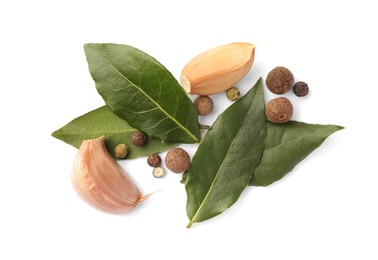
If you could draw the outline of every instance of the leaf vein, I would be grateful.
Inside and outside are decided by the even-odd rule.
[[[149,95],[142,89],[135,84],[135,83],[130,80],[111,64],[111,62],[102,55],[88,45],[86,46],[91,49],[94,53],[102,59],[118,74],[128,82],[130,83],[138,90],[144,95],[161,111],[165,114],[167,118],[171,120],[183,130],[194,140],[197,142],[199,141],[197,137],[192,133],[178,121],[173,117],[164,109]],[[141,82],[140,75],[142,73],[139,73],[139,85],[141,85],[140,82]],[[138,65],[140,68],[140,64],[136,61],[135,61]],[[152,127],[148,129],[152,129],[154,127]]]
[[[241,127],[239,127],[237,132],[233,139],[232,139],[231,143],[228,148],[226,154],[223,159],[218,169],[214,179],[211,184],[208,191],[205,196],[191,220],[191,223],[193,223],[204,206],[210,195],[212,190],[216,183],[222,170],[227,157],[232,149],[233,145],[239,134],[241,129]],[[249,108],[247,112],[244,116],[243,120],[244,121],[240,124],[243,125],[251,108]],[[252,99],[250,103],[252,104],[256,96],[256,94]],[[246,187],[247,185],[249,183],[246,183]]]

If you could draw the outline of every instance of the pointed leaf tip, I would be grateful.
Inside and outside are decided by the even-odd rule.
[[[107,106],[104,106],[87,113],[73,120],[58,130],[57,130],[52,133],[53,137],[65,142],[77,148],[79,148],[81,144],[84,140],[94,139],[104,135],[106,138],[106,145],[108,150],[113,157],[115,157],[115,147],[121,143],[128,145],[129,152],[126,158],[128,159],[135,158],[167,150],[172,147],[178,145],[174,143],[161,143],[161,141],[155,138],[151,138],[143,148],[138,148],[132,145],[131,140],[132,135],[137,129],[133,128],[124,120],[115,115]]]
[[[200,132],[197,112],[192,102],[181,87],[177,81],[165,67],[152,57],[145,53],[131,46],[118,44],[95,44],[91,43],[84,46],[90,72],[96,84],[97,90],[111,110],[120,117],[124,119],[132,126],[144,132],[149,136],[168,142],[195,143],[200,141]]]
[[[262,154],[266,130],[266,125],[262,82],[260,79],[250,91],[240,99],[234,103],[221,114],[215,122],[200,144],[193,158],[192,163],[187,173],[185,186],[187,194],[187,214],[190,221],[187,227],[190,228],[193,223],[204,221],[222,213],[236,202],[242,192],[247,185],[252,176],[252,170],[256,167],[260,160]]]
[[[267,127],[267,134],[265,140],[265,145],[263,154],[260,163],[255,169],[249,185],[260,186],[267,186],[281,179],[312,152],[320,146],[326,139],[330,135],[345,128],[341,126],[333,125],[308,124],[301,122],[291,121],[284,124],[276,124],[268,122]]]

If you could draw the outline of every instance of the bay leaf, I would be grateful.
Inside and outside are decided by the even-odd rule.
[[[266,131],[266,122],[264,108],[263,80],[260,78],[252,89],[248,93],[225,110],[216,120],[201,142],[194,156],[190,167],[184,177],[187,196],[187,214],[190,221],[187,227],[191,227],[194,222],[201,222],[220,214],[236,202],[239,197],[248,184],[253,172],[251,170],[257,166],[261,158],[263,150]]]
[[[265,148],[260,163],[255,169],[250,184],[256,186],[267,186],[282,178],[296,166],[300,162],[323,143],[328,136],[339,130],[344,128],[340,126],[334,125],[309,124],[301,122],[291,121],[284,124],[267,123],[267,134],[265,140]]]
[[[90,73],[96,84],[97,90],[111,110],[120,117],[124,119],[132,126],[144,132],[149,136],[158,138],[164,142],[197,143],[200,139],[200,132],[197,112],[193,104],[177,81],[165,67],[152,57],[145,53],[131,46],[118,44],[100,44],[90,43],[84,45],[85,52],[88,63]]]
[[[150,139],[144,147],[136,147],[131,144],[131,136],[137,129],[133,128],[124,120],[115,115],[108,106],[104,106],[87,113],[73,120],[66,125],[52,133],[52,136],[65,142],[77,148],[81,145],[82,141],[90,139],[94,139],[104,135],[106,142],[106,146],[111,155],[114,157],[114,148],[120,143],[128,144],[129,152],[126,158],[129,159],[135,158],[167,150],[177,144],[171,143],[161,143],[161,141],[157,139]]]

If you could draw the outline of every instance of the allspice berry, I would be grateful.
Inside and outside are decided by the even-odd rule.
[[[293,91],[296,96],[301,97],[306,96],[309,92],[309,88],[307,84],[304,82],[300,81],[296,83],[295,84],[293,88]]]
[[[213,101],[210,97],[206,96],[199,96],[194,100],[194,104],[197,110],[198,115],[203,116],[208,115],[212,111],[214,106]]]
[[[281,98],[276,98],[269,101],[266,106],[266,116],[268,121],[275,123],[283,123],[287,122],[291,119],[293,112],[293,107],[291,103],[288,99],[284,97],[279,97]]]
[[[176,173],[181,173],[185,171],[189,168],[190,164],[190,157],[188,153],[185,150],[181,148],[172,148],[167,154],[165,158],[165,163],[167,168],[173,172]]]
[[[145,134],[140,131],[135,131],[137,132],[134,132],[132,136],[132,140],[131,141],[134,146],[140,147],[145,145],[147,141],[147,139],[145,135]]]
[[[276,94],[283,94],[285,93],[293,86],[294,82],[294,77],[292,73],[287,68],[280,66],[279,66],[270,71],[267,76],[266,81],[266,85],[268,89],[272,92]]]
[[[115,147],[114,152],[115,156],[120,159],[125,158],[128,153],[128,148],[126,144],[119,144]]]
[[[155,153],[153,154],[148,156],[147,161],[148,165],[152,167],[157,167],[161,165],[161,156],[160,158],[159,154]]]

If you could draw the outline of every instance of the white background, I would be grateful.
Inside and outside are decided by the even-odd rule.
[[[376,35],[377,13],[372,1],[204,1],[1,1],[0,6],[0,112],[1,155],[0,166],[0,259],[277,259],[378,259],[378,210],[377,131],[375,125],[377,117],[377,77],[378,43]],[[179,183],[180,176],[169,172],[165,179],[154,179],[144,158],[121,163],[145,193],[163,188],[129,215],[115,216],[98,212],[82,202],[72,188],[70,174],[76,149],[52,137],[51,133],[76,117],[103,105],[88,71],[82,44],[89,42],[107,42],[129,44],[147,52],[163,64],[178,78],[183,67],[194,56],[212,47],[236,41],[244,41],[257,44],[254,66],[248,75],[238,86],[244,94],[260,76],[265,77],[269,70],[280,64],[291,69],[297,80],[307,81],[311,94],[303,99],[288,94],[295,106],[294,119],[311,123],[336,124],[347,127],[333,136],[282,180],[266,188],[247,188],[236,204],[223,214],[209,221],[196,224],[189,230],[185,228],[188,221],[185,210],[186,198],[184,186]],[[220,112],[230,104],[222,95],[214,96],[216,108],[211,117],[199,119],[205,123],[212,122]],[[196,145],[183,146],[193,156]],[[267,93],[266,99],[273,97]]]

